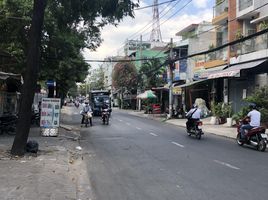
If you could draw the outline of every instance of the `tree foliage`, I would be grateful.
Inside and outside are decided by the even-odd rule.
[[[59,96],[64,96],[70,87],[76,82],[82,82],[88,73],[89,65],[85,62],[81,52],[84,48],[88,48],[94,50],[99,47],[102,41],[101,36],[102,27],[108,24],[116,25],[121,21],[123,17],[128,16],[134,17],[133,9],[139,5],[130,0],[119,1],[117,0],[60,0],[56,1],[52,0],[48,0],[45,14],[44,29],[42,35],[42,41],[41,58],[42,62],[39,79],[44,81],[48,79],[53,79],[57,81]],[[32,0],[19,1],[15,0],[6,0],[0,2],[0,27],[1,31],[0,42],[0,48],[12,54],[18,61],[18,65],[12,68],[8,67],[9,72],[23,73],[25,68],[28,40],[28,33],[31,26],[30,21],[33,12],[32,7]]]
[[[92,73],[91,71],[89,79],[90,85],[90,89],[93,90],[100,90],[105,89],[104,86],[104,71],[102,67],[100,65],[98,69],[92,70]]]
[[[255,93],[250,96],[246,98],[246,101],[250,103],[255,103],[257,107],[261,113],[261,121],[267,123],[268,121],[268,86],[264,87],[263,87],[255,91]]]
[[[113,71],[113,77],[112,75],[113,81],[113,86],[118,89],[123,89],[123,88],[129,91],[136,89],[137,85],[137,71],[134,64],[130,62],[120,62],[116,64]]]
[[[165,82],[162,77],[163,73],[164,73],[165,69],[164,67],[158,67],[161,66],[161,63],[159,59],[154,59],[152,60],[146,61],[141,67],[140,71],[139,72],[139,77],[140,81],[139,82],[141,89],[151,89],[152,87],[156,87],[161,86],[165,84]]]

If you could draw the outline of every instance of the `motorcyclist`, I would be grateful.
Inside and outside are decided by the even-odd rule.
[[[92,112],[91,106],[90,106],[88,101],[85,101],[85,105],[83,107],[81,111],[82,117],[81,125],[84,124],[85,114],[89,112]],[[91,125],[91,120],[93,119],[90,119],[90,123]]]
[[[190,131],[190,129],[194,126],[195,122],[199,121],[201,117],[201,108],[200,110],[196,104],[194,104],[190,110],[186,115],[187,119],[188,119],[186,123],[187,130]]]
[[[249,130],[255,127],[259,127],[260,125],[261,117],[261,113],[257,110],[256,106],[257,105],[253,103],[249,105],[250,110],[251,110],[243,120],[243,121],[247,119],[248,117],[250,120],[248,124],[246,124],[242,125],[240,129],[241,137],[241,139],[246,139],[245,134],[245,130]]]
[[[77,100],[76,99],[74,103],[77,108],[79,107],[79,101]]]
[[[106,103],[102,103],[104,104],[101,106],[101,114],[103,117],[103,112],[106,110],[108,110],[109,114],[110,117],[110,111],[109,107]]]

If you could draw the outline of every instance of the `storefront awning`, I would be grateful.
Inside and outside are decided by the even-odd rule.
[[[7,80],[5,79],[11,78],[20,80],[21,79],[21,75],[17,74],[2,72],[0,72],[0,80]]]
[[[240,71],[244,69],[248,69],[256,67],[266,61],[267,60],[259,60],[261,61],[256,61],[245,63],[235,65],[223,70],[218,72],[212,73],[208,76],[208,79],[212,79],[228,77],[240,77]]]
[[[219,66],[211,68],[200,70],[195,73],[198,75],[198,78],[203,79],[209,78],[207,77],[212,73],[216,73],[221,71],[227,67],[227,65],[222,65],[220,66]]]
[[[191,82],[184,84],[176,86],[176,87],[180,87],[181,88],[191,86],[196,84],[199,83],[206,81],[208,80],[206,79],[202,80],[200,80]]]

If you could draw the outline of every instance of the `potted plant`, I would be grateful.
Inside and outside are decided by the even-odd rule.
[[[227,126],[231,127],[232,125],[233,120],[232,117],[232,107],[231,103],[223,103],[222,105],[222,109],[223,115],[226,119],[227,123]]]
[[[211,109],[212,115],[210,123],[213,124],[220,124],[221,120],[220,120],[222,116],[222,103],[215,103],[213,100],[211,104]]]

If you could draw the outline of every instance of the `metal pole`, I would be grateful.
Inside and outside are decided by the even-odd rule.
[[[172,68],[173,66],[173,60],[172,62],[173,56],[173,38],[171,38],[170,43],[170,53],[169,58],[170,56],[169,71],[169,78],[168,82],[169,88],[169,110],[168,119],[170,119],[172,115],[172,111],[173,97],[172,92],[173,86],[172,88],[173,76]]]

